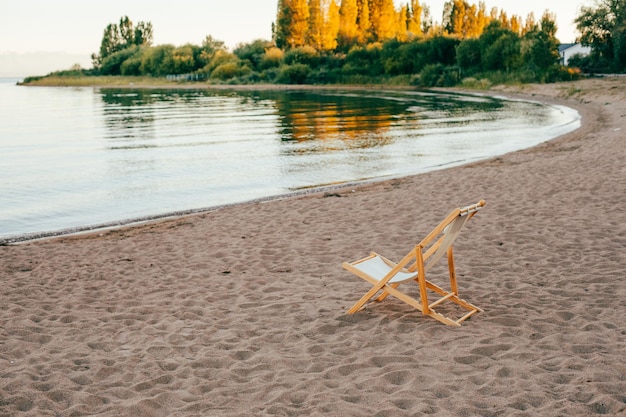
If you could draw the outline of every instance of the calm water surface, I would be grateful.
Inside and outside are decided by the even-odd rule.
[[[542,143],[579,127],[580,117],[574,110],[564,107],[470,95],[408,91],[317,90],[313,91],[233,91],[20,87],[15,85],[15,79],[0,80],[0,241],[67,231],[264,198],[326,185],[419,173],[481,159]]]

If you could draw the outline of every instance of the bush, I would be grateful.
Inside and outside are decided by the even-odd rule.
[[[303,46],[305,47],[296,48],[292,49],[285,53],[284,58],[284,63],[288,65],[297,64],[304,64],[313,67],[317,66],[320,58],[318,53],[313,47],[309,46]]]
[[[210,78],[220,80],[227,80],[232,79],[236,77],[242,77],[252,72],[248,66],[240,66],[235,62],[228,62],[220,65],[212,71]]]
[[[419,85],[423,87],[449,87],[457,85],[461,81],[460,68],[453,66],[445,66],[441,64],[431,64],[424,67],[424,68],[420,74],[419,81]]]
[[[261,68],[261,64],[266,54],[266,50],[271,47],[271,42],[264,40],[259,39],[252,42],[248,44],[241,44],[236,47],[233,52],[240,60],[249,62],[252,69],[257,70]]]
[[[373,76],[382,75],[384,72],[384,68],[381,59],[381,50],[380,45],[373,44],[366,47],[355,47],[350,50],[347,55],[343,67],[344,74],[349,75],[362,75]]]
[[[295,64],[291,65],[283,65],[280,69],[279,73],[276,80],[278,83],[289,84],[304,84],[307,80],[307,78],[311,71],[311,69],[308,65],[302,64]]]
[[[222,65],[232,63],[236,64],[240,61],[238,57],[231,53],[224,51],[220,50],[215,53],[209,62],[202,70],[202,72],[211,73],[216,69]]]
[[[444,66],[441,64],[429,64],[424,67],[420,74],[419,81],[420,86],[425,87],[431,87],[442,86],[443,82],[443,72]]]
[[[103,59],[99,68],[100,75],[122,75],[122,71],[121,68],[124,62],[134,56],[139,50],[139,46],[133,46],[111,54]]]
[[[461,42],[456,48],[456,63],[464,72],[473,73],[480,69],[481,61],[480,41],[477,39],[468,39]]]
[[[341,71],[336,69],[334,70],[330,70],[326,68],[321,68],[318,70],[312,70],[308,75],[306,81],[307,84],[330,84],[337,83],[340,77]]]
[[[170,56],[175,47],[172,45],[159,45],[161,46],[152,47],[146,50],[142,56],[141,71],[142,75],[163,76],[169,74],[168,69],[164,67],[167,57]]]
[[[260,64],[260,68],[263,69],[276,68],[280,66],[282,62],[284,57],[284,53],[280,48],[273,47],[266,50],[264,55],[261,60]]]

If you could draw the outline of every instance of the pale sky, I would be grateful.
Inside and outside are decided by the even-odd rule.
[[[69,0],[0,0],[0,76],[36,69],[17,68],[15,64],[33,58],[38,54],[45,54],[37,74],[68,68],[77,62],[85,68],[91,67],[90,54],[98,51],[104,28],[111,23],[118,23],[122,16],[127,16],[135,23],[140,21],[151,22],[153,26],[155,45],[166,44],[182,45],[188,43],[200,45],[207,34],[225,42],[230,49],[241,43],[248,43],[256,39],[271,39],[271,24],[275,20],[278,0],[176,0],[172,1],[148,0],[111,0],[103,1]],[[524,20],[531,11],[539,19],[546,9],[556,14],[559,40],[564,43],[573,42],[576,36],[573,21],[582,5],[593,5],[592,0],[558,1],[546,7],[546,0],[484,0],[488,10],[494,7],[505,10],[509,15],[520,15]],[[444,0],[423,0],[420,4],[429,6],[434,20],[440,22]],[[396,4],[406,4],[409,0],[395,0]],[[467,0],[471,4],[478,4],[478,0]]]

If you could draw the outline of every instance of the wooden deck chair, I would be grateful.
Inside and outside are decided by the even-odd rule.
[[[482,310],[459,297],[454,263],[452,246],[466,222],[472,217],[485,205],[486,201],[482,200],[476,204],[454,210],[397,264],[374,252],[367,257],[354,262],[344,262],[342,267],[374,285],[362,298],[349,309],[347,313],[352,314],[360,310],[382,290],[376,301],[383,301],[389,294],[420,310],[425,315],[430,316],[448,325],[459,326],[464,321]],[[445,255],[447,255],[450,283],[450,291],[446,290],[426,279],[426,273],[433,266]],[[449,301],[461,307],[461,311],[468,310],[466,314],[455,320],[438,313],[434,308],[445,301]],[[398,290],[398,286],[403,282],[417,281],[419,288],[419,301]],[[439,296],[434,302],[429,302],[428,291],[433,292]]]

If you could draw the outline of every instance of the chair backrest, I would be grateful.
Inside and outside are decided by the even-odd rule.
[[[485,205],[485,201],[482,200],[475,204],[454,210],[430,233],[417,245],[419,250],[426,250],[423,256],[425,264],[424,268],[426,272],[439,261],[447,252],[459,235],[461,230],[467,221],[472,217]],[[418,267],[415,263],[408,269],[414,271]]]

